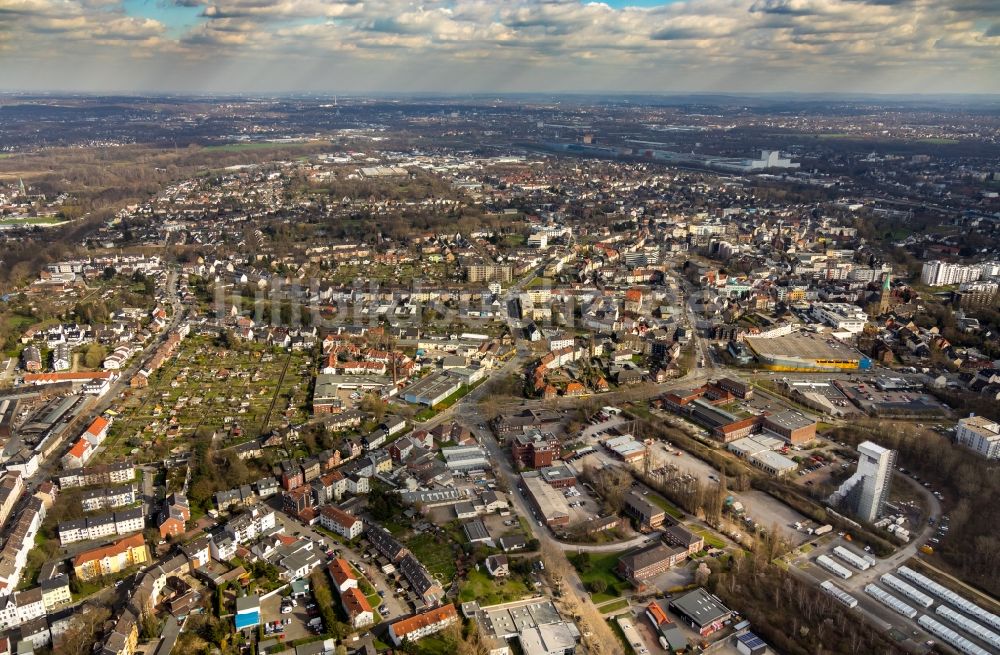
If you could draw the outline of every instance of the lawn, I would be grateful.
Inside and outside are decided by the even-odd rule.
[[[412,419],[416,422],[423,422],[431,419],[439,413],[452,407],[462,398],[469,394],[473,390],[486,381],[489,378],[485,378],[469,386],[463,386],[458,390],[433,407],[427,407],[416,413]]]
[[[456,644],[450,639],[439,633],[426,636],[415,643],[415,649],[412,651],[418,655],[454,655],[456,648]]]
[[[482,605],[492,605],[521,599],[531,593],[524,583],[516,579],[510,579],[502,581],[497,581],[493,579],[484,571],[471,570],[466,579],[460,587],[459,596],[459,602],[477,601]]]
[[[664,510],[667,514],[676,519],[681,519],[683,516],[683,512],[670,503],[669,501],[655,493],[650,493],[647,498],[650,502]]]
[[[69,222],[63,219],[53,216],[45,216],[41,217],[9,218],[0,220],[0,225],[12,226],[25,225],[54,225]]]
[[[691,525],[688,525],[687,528],[696,534],[704,538],[706,546],[714,548],[723,549],[726,547],[726,543],[719,537],[707,529]]]
[[[621,610],[626,610],[629,606],[629,599],[623,598],[603,605],[598,608],[603,614],[621,613]]]
[[[226,144],[206,146],[204,150],[212,152],[236,152],[284,148],[292,146],[302,145],[302,142],[290,142],[286,143],[268,142],[242,142]]]
[[[590,584],[597,581],[603,581],[606,585],[606,591],[598,593],[591,593],[592,600],[597,603],[608,601],[619,597],[628,586],[615,572],[619,559],[626,551],[594,554],[582,553],[586,557],[571,556],[570,560],[580,574],[581,581],[589,588]]]
[[[455,557],[452,551],[451,543],[439,543],[432,534],[424,533],[412,538],[405,544],[413,554],[428,570],[432,575],[444,583],[452,581],[456,574]]]

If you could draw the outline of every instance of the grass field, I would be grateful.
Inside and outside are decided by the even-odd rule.
[[[456,644],[446,637],[439,633],[427,636],[414,643],[412,652],[418,655],[454,655],[456,648]]]
[[[512,579],[504,581],[497,581],[493,579],[484,571],[470,570],[464,583],[460,586],[459,597],[459,602],[477,601],[482,605],[490,605],[513,601],[528,596],[531,592],[524,583],[516,579]]]
[[[704,538],[705,545],[709,547],[722,549],[726,547],[726,543],[719,537],[707,529],[691,525],[688,525],[687,528],[696,534]]]
[[[604,581],[608,588],[605,592],[592,594],[592,598],[595,603],[605,602],[619,597],[624,589],[628,586],[626,582],[620,579],[615,572],[619,559],[626,551],[606,553],[591,554],[589,558],[589,565],[583,570],[577,567],[582,582],[587,585],[598,580]]]
[[[206,146],[204,150],[212,152],[237,152],[272,149],[285,148],[298,145],[302,145],[305,142],[297,142],[293,143],[285,142],[281,143],[275,142],[242,142],[240,143],[235,143],[219,145]]]
[[[0,225],[11,226],[36,225],[54,225],[69,222],[65,220],[54,216],[39,216],[41,217],[12,218],[0,219]]]
[[[456,574],[455,559],[450,542],[439,542],[432,534],[424,533],[416,536],[407,541],[406,545],[413,554],[428,570],[434,576],[442,582],[446,584],[453,580]]]
[[[617,614],[629,607],[629,602],[627,598],[624,598],[602,605],[598,609],[605,614]]]
[[[679,519],[683,517],[683,512],[663,497],[651,492],[648,496],[648,500],[665,511],[669,515],[675,519]]]

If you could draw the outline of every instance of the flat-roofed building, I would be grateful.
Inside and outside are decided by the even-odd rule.
[[[575,486],[577,482],[576,473],[570,465],[566,464],[559,464],[542,468],[540,472],[544,480],[550,485],[556,488],[566,488]]]
[[[530,472],[522,474],[523,483],[528,496],[544,523],[550,527],[563,527],[569,525],[569,507],[564,495],[545,482],[538,473]]]
[[[702,588],[699,588],[670,601],[669,607],[679,616],[702,636],[706,636],[723,628],[726,622],[732,618],[733,612],[722,603],[719,599]]]
[[[970,449],[986,459],[1000,459],[1000,423],[993,421],[981,416],[971,416],[959,420],[956,427],[956,442]]]
[[[817,422],[799,411],[789,410],[782,412],[762,416],[762,425],[763,429],[779,436],[790,443],[797,445],[812,441],[816,436]]]
[[[462,383],[457,377],[450,375],[445,371],[437,371],[419,380],[403,390],[403,399],[410,403],[424,405],[431,407],[438,405],[450,396],[460,390]]]
[[[480,446],[460,446],[445,448],[441,449],[441,453],[445,460],[445,463],[449,470],[460,472],[483,471],[491,469],[492,465],[487,457],[485,450]]]

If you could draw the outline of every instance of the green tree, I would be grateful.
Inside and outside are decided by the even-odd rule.
[[[88,368],[94,369],[100,367],[107,355],[106,349],[101,344],[93,343],[86,348],[84,355],[84,365]]]

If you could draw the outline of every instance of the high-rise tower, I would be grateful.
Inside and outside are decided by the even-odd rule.
[[[866,441],[858,446],[859,458],[856,472],[842,484],[838,490],[831,495],[829,502],[833,505],[843,507],[861,520],[872,523],[877,519],[888,497],[896,453],[877,444]]]

